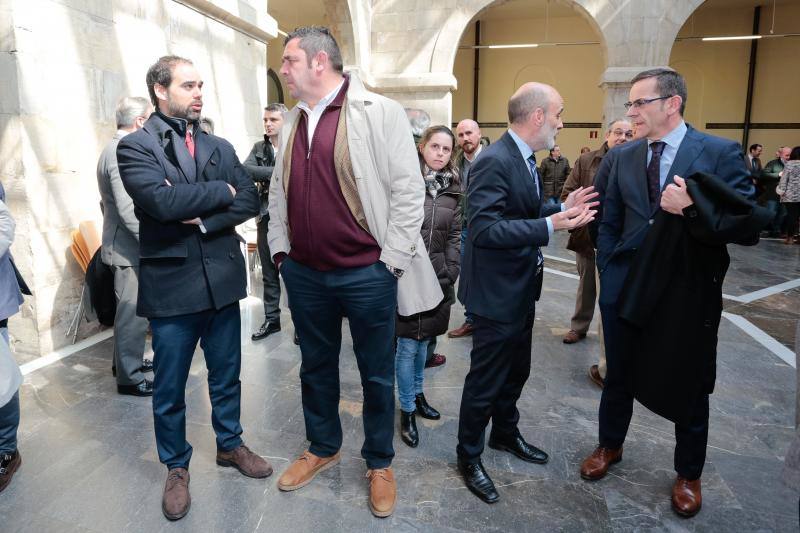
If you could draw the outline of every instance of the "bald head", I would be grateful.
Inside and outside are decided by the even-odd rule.
[[[523,85],[513,94],[508,103],[508,116],[511,129],[524,140],[535,151],[545,149],[552,149],[555,145],[555,138],[558,132],[563,126],[561,115],[563,111],[563,100],[559,93],[551,86],[536,82],[530,82]]]
[[[458,144],[461,149],[467,156],[472,156],[480,145],[481,130],[477,122],[471,119],[464,119],[459,122],[456,128],[456,135]]]

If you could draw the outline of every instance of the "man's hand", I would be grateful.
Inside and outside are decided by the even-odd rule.
[[[201,219],[198,217],[188,220],[181,221],[181,223],[191,225],[195,225],[200,226],[201,224]]]
[[[235,188],[230,184],[228,183],[227,185],[233,197],[235,198],[237,192]]]
[[[692,200],[688,193],[685,180],[675,174],[673,184],[669,184],[664,190],[661,197],[661,201],[660,205],[663,210],[673,214],[682,216],[685,208],[693,204]]]
[[[555,231],[565,229],[570,230],[584,226],[594,220],[597,211],[590,209],[590,205],[596,205],[596,202],[592,204],[585,204],[575,207],[570,208],[565,211],[553,214],[549,217],[553,225]]]
[[[584,205],[588,205],[588,207],[596,207],[600,202],[589,202],[598,197],[599,193],[594,191],[594,186],[589,186],[587,187],[580,187],[570,193],[564,202],[565,211],[575,207],[580,207]]]

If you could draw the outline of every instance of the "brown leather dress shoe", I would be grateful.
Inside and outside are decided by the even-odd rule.
[[[589,370],[589,374],[590,380],[602,389],[604,386],[604,381],[600,374],[598,365],[592,365]]]
[[[176,468],[169,471],[165,485],[162,501],[162,511],[166,518],[170,520],[178,520],[182,518],[188,513],[191,503],[191,499],[188,486],[190,478],[187,468]]]
[[[395,480],[391,466],[383,469],[372,469],[368,470],[366,476],[370,482],[369,507],[374,516],[382,518],[390,516],[395,509],[397,492]]]
[[[248,477],[257,478],[265,478],[269,476],[273,473],[273,468],[268,462],[258,455],[253,452],[244,444],[230,451],[217,451],[216,460],[217,465],[224,467],[234,467],[242,474]]]
[[[459,338],[469,336],[473,334],[474,330],[474,325],[470,323],[465,322],[462,326],[456,329],[449,331],[447,335],[450,338]]]
[[[598,446],[589,457],[586,458],[581,465],[580,474],[583,479],[591,481],[598,480],[605,476],[611,464],[615,464],[621,461],[623,448],[613,449]]]
[[[279,479],[277,485],[280,490],[285,491],[291,491],[299,489],[311,482],[318,473],[334,466],[340,462],[340,453],[338,452],[333,456],[325,458],[318,457],[309,451],[305,451],[299,458],[286,469]]]
[[[568,344],[573,344],[578,342],[586,337],[586,333],[579,333],[574,330],[569,330],[562,339],[563,343]]]
[[[19,468],[22,462],[20,453],[17,449],[12,453],[0,453],[0,493],[10,484],[15,473]]]
[[[701,486],[700,478],[691,481],[678,475],[672,489],[671,501],[673,510],[678,514],[684,517],[691,517],[695,515],[700,511],[702,503]]]

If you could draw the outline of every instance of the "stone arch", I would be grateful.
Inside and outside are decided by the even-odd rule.
[[[456,55],[460,41],[469,24],[483,12],[495,6],[503,3],[507,0],[466,0],[458,3],[458,8],[452,11],[452,15],[448,18],[437,37],[431,59],[430,72],[444,72],[449,73],[453,71]],[[561,0],[568,4],[589,23],[599,37],[604,60],[607,54],[606,40],[602,29],[598,24],[590,8],[594,8],[596,3],[591,0]]]

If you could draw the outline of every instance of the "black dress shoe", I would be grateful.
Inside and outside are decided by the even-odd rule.
[[[416,406],[416,412],[423,418],[433,420],[440,420],[440,413],[435,409],[427,403],[424,393],[416,394],[415,400]]]
[[[485,502],[491,504],[499,501],[499,496],[493,482],[480,461],[476,463],[465,463],[459,460],[458,467],[461,474],[468,489]]]
[[[265,321],[261,326],[255,333],[250,336],[253,341],[263,339],[272,334],[277,332],[281,330],[280,322],[276,321]]]
[[[401,410],[401,440],[409,446],[413,448],[418,446],[419,440],[415,419],[415,413],[413,412],[408,413]]]
[[[142,382],[136,385],[117,385],[118,393],[125,395],[139,396],[144,397],[153,395],[153,382],[145,378]]]
[[[497,450],[506,451],[525,461],[540,464],[545,464],[548,460],[548,455],[543,451],[529,444],[519,434],[515,438],[507,440],[502,440],[491,437],[488,443],[489,447]]]
[[[153,361],[149,359],[143,359],[142,365],[139,369],[143,372],[153,372]],[[112,364],[112,372],[113,378],[117,376],[116,366]]]

